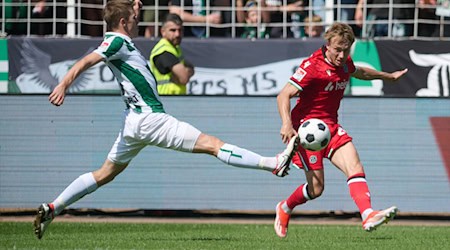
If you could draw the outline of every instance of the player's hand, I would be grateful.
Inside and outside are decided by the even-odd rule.
[[[62,85],[57,85],[49,96],[49,100],[53,105],[58,106],[62,105],[64,101],[65,96],[65,92],[66,90]]]
[[[281,138],[283,142],[283,143],[287,144],[290,140],[293,137],[297,135],[297,131],[294,129],[293,129],[292,125],[285,125],[283,124],[280,131]]]
[[[409,71],[408,70],[406,67],[405,69],[398,71],[392,72],[391,75],[391,79],[392,81],[396,81],[400,78]]]

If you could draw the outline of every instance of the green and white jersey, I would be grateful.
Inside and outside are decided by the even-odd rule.
[[[122,97],[128,107],[133,109],[138,112],[148,111],[158,113],[165,113],[164,109],[157,91],[157,86],[155,78],[150,70],[147,60],[143,57],[139,50],[135,47],[132,41],[128,36],[114,32],[107,32],[103,41],[99,47],[94,51],[103,57],[107,66],[111,69],[121,88]]]

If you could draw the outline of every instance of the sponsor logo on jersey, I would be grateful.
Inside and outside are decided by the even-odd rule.
[[[294,74],[293,77],[295,79],[298,81],[301,81],[307,73],[305,70],[300,67],[299,67]]]
[[[137,95],[134,95],[130,97],[124,97],[124,99],[125,103],[129,105],[134,105],[132,104],[138,103],[139,100],[138,99],[136,96]]]
[[[345,81],[341,82],[329,82],[325,88],[324,90],[327,91],[340,90],[345,89],[347,85],[350,82],[348,81]]]
[[[108,47],[109,45],[109,43],[105,41],[103,42],[102,43],[100,47]]]

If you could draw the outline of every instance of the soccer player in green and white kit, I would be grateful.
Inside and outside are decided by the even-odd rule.
[[[104,18],[110,31],[105,34],[104,40],[97,49],[83,58],[75,64],[49,96],[49,101],[58,107],[63,104],[66,91],[76,78],[85,70],[103,60],[112,71],[121,87],[123,99],[127,106],[124,115],[122,128],[114,144],[101,168],[95,171],[83,174],[76,179],[51,203],[44,203],[39,206],[34,225],[35,234],[40,239],[53,219],[57,215],[66,207],[72,204],[84,196],[95,191],[99,187],[109,182],[126,168],[129,163],[145,146],[150,145],[187,152],[211,154],[227,164],[238,167],[268,170],[277,176],[282,177],[286,175],[294,152],[297,147],[299,137],[294,137],[288,144],[286,149],[275,157],[264,157],[242,148],[226,143],[215,137],[202,133],[190,124],[180,121],[165,112],[157,91],[155,79],[151,72],[146,60],[134,45],[130,38],[138,36],[139,13],[142,3],[138,0],[112,0],[107,2],[104,11]]]

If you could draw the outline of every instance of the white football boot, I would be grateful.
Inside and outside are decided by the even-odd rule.
[[[299,143],[300,140],[298,136],[294,136],[289,142],[285,150],[281,153],[276,156],[277,161],[277,165],[275,169],[271,172],[275,175],[279,177],[283,177],[287,175],[288,175],[288,171],[290,170],[290,165],[292,158],[297,150]]]
[[[385,223],[387,223],[394,218],[398,210],[397,207],[393,206],[389,208],[384,210],[371,212],[368,216],[363,222],[363,228],[368,232],[375,230],[380,226]]]

